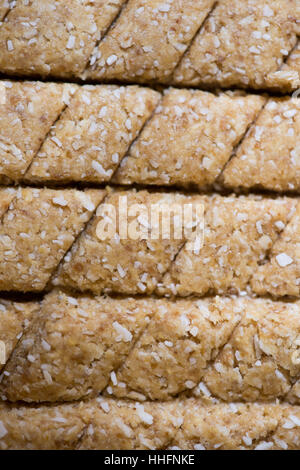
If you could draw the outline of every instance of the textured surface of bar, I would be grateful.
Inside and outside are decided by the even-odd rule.
[[[1,81],[0,86],[0,183],[5,184],[11,181],[29,184],[43,183],[58,184],[80,182],[84,184],[110,182],[127,185],[132,184],[195,187],[202,189],[220,188],[247,189],[255,188],[279,191],[300,191],[299,142],[300,126],[299,97],[270,98],[238,92],[214,93],[170,88],[162,94],[148,88],[133,86],[124,87],[105,85],[92,86],[62,85],[53,83]]]
[[[213,196],[207,201],[204,217],[205,226],[204,233],[204,243],[199,252],[190,251],[187,245],[182,248],[163,279],[158,285],[157,291],[164,295],[174,295],[185,296],[193,294],[199,295],[243,292],[260,265],[265,259],[269,251],[295,210],[296,201],[289,199],[270,199],[258,197],[226,197]]]
[[[111,373],[123,363],[140,335],[149,322],[155,311],[156,303],[150,300],[116,299],[101,297],[72,297],[60,292],[53,292],[46,296],[34,321],[19,343],[5,368],[5,375],[1,378],[0,395],[12,401],[21,400],[33,402],[47,401],[52,402],[65,400],[70,401],[97,395],[107,386]],[[24,376],[28,367],[28,381]]]
[[[109,385],[107,390],[112,394],[143,401],[146,398],[167,400],[181,392],[190,390],[193,383],[195,387],[202,377],[206,367],[228,340],[245,307],[243,302],[220,298],[200,301],[181,300],[177,301],[148,299],[117,299],[101,297],[72,297],[62,292],[54,292],[47,295],[35,320],[15,348],[5,369],[0,386],[0,395],[11,401],[45,402],[68,401],[97,396]]]
[[[0,22],[3,20],[10,10],[10,9],[14,7],[14,4],[17,3],[13,0],[0,0]]]
[[[300,42],[298,39],[298,43],[297,45],[290,55],[286,63],[283,68],[283,71],[287,70],[288,71],[297,71],[300,77]]]
[[[214,362],[210,364],[204,374],[201,382],[192,392],[197,396],[201,396],[210,399],[218,398],[225,401],[243,401],[247,402],[279,400],[300,404],[299,384],[300,362],[300,302],[278,302],[265,299],[249,299],[245,298],[240,300],[243,310],[242,319],[223,349]]]
[[[13,200],[16,195],[16,190],[12,188],[2,188],[4,187],[0,188],[0,219],[3,216],[9,207],[10,204]]]
[[[269,74],[266,81],[269,88],[275,90],[273,91],[281,93],[281,90],[286,88],[286,84],[289,83],[290,89],[294,91],[298,95],[297,91],[300,85],[300,64],[299,57],[300,43],[298,37],[298,43],[288,56],[286,61],[282,64],[281,68],[277,71]],[[297,18],[300,16],[297,12],[296,16]],[[300,21],[298,19],[297,24],[300,25]],[[298,36],[300,34],[298,31]]]
[[[124,191],[108,188],[107,197],[103,200],[106,193],[102,190],[42,189],[28,187],[16,190],[16,198],[12,189],[3,190],[3,215],[0,227],[0,290],[38,291],[43,290],[51,279],[52,285],[97,293],[110,292],[128,294],[157,294],[167,296],[178,296],[233,293],[243,292],[251,283],[256,293],[266,289],[276,271],[271,267],[271,273],[260,287],[254,286],[256,277],[269,267],[268,258],[270,251],[287,238],[293,237],[294,244],[284,251],[296,250],[299,236],[297,227],[299,204],[296,198],[264,198],[260,196],[213,196],[187,195],[177,192],[168,193],[131,190]],[[290,267],[293,282],[297,286],[297,252]],[[277,295],[290,295],[293,284],[287,281]]]
[[[0,183],[4,183],[8,180],[18,181],[22,178],[35,155],[50,129],[68,102],[70,94],[75,87],[74,86],[49,83],[45,84],[40,82],[20,82],[0,81],[0,90]]]
[[[263,105],[264,98],[256,96],[229,93],[216,96],[210,93],[195,91],[170,89],[165,95],[153,118],[149,121],[130,150],[129,155],[124,158],[113,181],[123,184],[139,183],[161,185],[186,185],[193,184],[203,188],[213,183],[217,178],[230,157],[234,148],[239,142]]]
[[[65,258],[56,277],[53,281],[55,285],[66,286],[83,291],[91,291],[98,294],[106,291],[131,294],[148,293],[153,292],[157,284],[162,278],[164,272],[168,269],[177,253],[185,241],[185,237],[182,228],[182,219],[177,219],[172,214],[172,207],[180,212],[184,204],[193,203],[195,198],[176,193],[151,193],[147,191],[114,191],[105,199],[105,203],[98,207],[96,216]],[[151,221],[151,208],[161,208],[162,212],[161,218],[165,216],[170,229],[164,238],[160,226],[160,219]],[[203,198],[198,198],[201,204]]]
[[[186,50],[207,15],[213,6],[214,0],[168,0],[164,2],[160,0],[129,0],[116,22],[101,42],[92,59],[94,63],[86,73],[87,78],[103,80],[127,80],[133,82],[162,81],[170,82],[170,76]]]
[[[154,400],[170,400],[182,393],[190,394],[206,374],[206,369],[215,359],[228,341],[246,309],[245,301],[217,297],[212,299],[194,300],[180,300],[176,301],[164,300],[157,302],[156,312],[149,325],[115,375],[111,375],[109,385],[105,391],[108,396],[113,395],[119,397],[142,401],[149,399]]]
[[[299,297],[300,293],[300,246],[299,242],[300,238],[300,208],[298,204],[297,209],[290,222],[270,251],[268,259],[266,263],[259,267],[252,280],[252,288],[258,294],[271,294],[277,297],[289,295]]]
[[[87,191],[20,188],[16,196],[3,216],[0,228],[0,290],[31,291],[43,290],[60,261],[90,218],[97,206],[104,196],[104,191],[87,190]]]
[[[168,449],[215,450],[244,449],[267,450],[300,450],[300,411],[298,406],[243,404],[224,404],[212,406],[203,406],[202,400],[176,400],[172,403],[147,402],[143,405],[100,398],[89,402],[63,405],[31,407],[19,405],[13,406],[5,403],[0,406],[0,449],[90,449],[109,450]]]
[[[174,80],[177,84],[194,86],[225,87],[237,86],[242,87],[263,88],[268,87],[268,75],[272,77],[271,87],[276,84],[276,76],[272,75],[280,69],[284,60],[296,43],[296,33],[300,16],[299,8],[295,0],[288,0],[283,3],[279,0],[267,0],[263,3],[259,0],[222,0],[215,8],[178,66],[174,74]],[[279,77],[281,90],[288,90],[300,85],[299,77],[295,79],[294,74]]]
[[[96,0],[92,2],[88,0],[67,0],[55,3],[51,0],[19,0],[0,27],[0,70],[6,74],[19,75],[32,75],[66,77],[78,76],[84,71],[91,56],[95,45],[102,35],[110,25],[125,0]]]
[[[297,0],[267,0],[263,4],[258,0],[221,0],[217,2],[213,0],[122,0],[69,0],[55,4],[50,0],[20,0],[10,3],[2,0],[0,19],[4,19],[0,26],[0,72],[10,75],[92,79],[98,81],[124,81],[138,83],[175,83],[181,86],[222,87],[240,87],[277,90],[289,92],[300,87],[299,67],[289,56],[296,44],[300,21],[300,12]]]
[[[267,104],[237,150],[236,155],[231,159],[222,175],[222,183],[232,188],[251,188],[255,187],[279,191],[299,191],[300,187],[300,99],[281,98],[275,99],[270,98]]]
[[[68,107],[53,127],[48,135],[25,177],[26,181],[76,181],[99,182],[109,181],[125,154],[132,141],[136,138],[145,122],[150,116],[158,102],[160,94],[149,89],[136,87],[98,86],[85,86],[78,89]]]
[[[200,398],[207,404],[214,404],[218,402],[272,402],[278,399],[283,402],[300,405],[300,302],[282,302],[246,297],[218,297],[202,299],[192,299],[114,298],[82,295],[72,296],[62,291],[53,291],[45,296],[41,303],[19,303],[1,302],[0,307],[0,339],[4,339],[8,354],[0,381],[0,397],[11,402],[56,402],[77,400],[96,397],[100,394],[142,402],[148,400],[173,401],[175,397],[194,396]]]
[[[196,450],[239,450],[278,450],[299,449],[300,444],[299,419],[299,407],[275,405],[237,404],[219,405],[206,408],[199,408],[199,403],[195,401],[188,404],[186,409],[184,422],[173,442],[174,448]]]
[[[39,310],[39,302],[28,302],[24,303],[1,300],[0,303],[0,340],[4,346],[4,350],[1,350],[2,354],[0,365],[0,373],[16,347],[20,339],[23,335],[27,327],[29,327]],[[0,392],[1,400],[3,397]]]

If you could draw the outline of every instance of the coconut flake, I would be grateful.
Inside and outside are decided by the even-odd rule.
[[[124,327],[116,321],[114,323],[113,321],[113,326],[116,331],[118,334],[116,341],[118,342],[122,341],[129,342],[132,340],[132,335],[129,330]]]
[[[136,405],[136,409],[139,416],[142,421],[147,424],[152,425],[153,423],[153,416],[146,412],[145,413],[144,406],[138,403]]]
[[[281,267],[285,267],[293,263],[293,259],[285,253],[282,253],[276,256],[276,260],[279,266]]]

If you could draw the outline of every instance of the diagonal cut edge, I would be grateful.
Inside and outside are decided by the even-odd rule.
[[[102,36],[97,40],[96,41],[94,45],[93,52],[86,62],[86,65],[82,73],[81,79],[85,80],[85,74],[87,73],[90,66],[90,62],[95,52],[98,48],[100,44],[102,41],[117,22],[123,11],[127,5],[129,1],[130,0],[125,0],[125,1],[120,8],[118,12],[111,22],[103,32]]]
[[[190,43],[177,62],[172,72],[169,76],[171,84],[173,81],[174,75],[176,71],[176,70],[180,65],[182,61],[188,53],[190,49],[195,41],[198,35],[200,35],[207,22],[211,16],[218,5],[220,0],[216,0],[213,4],[210,10],[207,14],[206,16],[197,30],[193,37],[191,38]]]

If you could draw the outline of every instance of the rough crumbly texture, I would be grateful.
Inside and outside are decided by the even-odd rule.
[[[9,209],[4,215],[0,227],[0,290],[31,291],[43,290],[57,266],[93,214],[97,206],[105,195],[104,191],[87,190],[87,191],[20,188]]]
[[[286,63],[283,68],[283,71],[289,71],[294,73],[298,73],[300,78],[300,42],[298,39],[298,43],[297,45],[290,55]]]
[[[202,382],[193,392],[198,396],[205,396],[211,399],[216,397],[227,402],[236,401],[252,402],[257,401],[271,401],[277,398],[299,404],[300,395],[292,397],[294,393],[294,384],[298,382],[300,370],[300,302],[289,303],[260,299],[245,299],[240,300],[243,307],[243,318],[231,336],[229,340],[213,364],[210,364],[203,377]]]
[[[39,82],[22,82],[0,81],[0,87],[1,98],[0,105],[0,183],[4,183],[8,180],[19,181],[25,173],[32,160],[35,156],[51,127],[66,105],[68,101],[69,95],[75,87],[51,83],[46,84]]]
[[[130,150],[129,155],[124,158],[113,180],[121,184],[139,183],[161,185],[185,185],[194,184],[200,187],[204,187],[213,183],[219,175],[232,153],[234,148],[241,139],[261,108],[264,102],[264,98],[250,95],[245,96],[237,94],[222,94],[218,96],[200,91],[178,90],[172,89],[167,91],[160,106],[156,110],[155,114],[145,127]]]
[[[53,76],[63,78],[78,78],[109,81],[114,80],[145,83],[149,82],[210,87],[240,87],[286,91],[296,90],[300,85],[299,66],[288,56],[295,46],[300,30],[300,11],[296,0],[267,0],[263,3],[259,0],[222,0],[218,2],[211,0],[70,0],[54,3],[50,0],[20,0],[14,2],[2,1],[0,8],[0,20],[6,18],[0,25],[0,71],[7,74],[27,76]]]
[[[300,302],[282,302],[246,297],[218,297],[203,299],[188,299],[118,298],[82,296],[72,296],[62,291],[53,291],[45,297],[42,303],[28,304],[4,302],[0,303],[0,341],[3,337],[8,349],[7,362],[0,377],[0,396],[3,400],[33,402],[52,402],[71,401],[96,397],[100,394],[141,402],[149,400],[172,401],[177,397],[194,396],[200,398],[207,404],[215,404],[219,402],[272,402],[278,399],[287,403],[300,405]]]
[[[160,94],[149,89],[136,87],[98,86],[85,86],[78,89],[67,108],[48,135],[25,177],[26,181],[77,181],[100,182],[109,181],[125,154],[132,141],[136,138],[145,122],[150,116],[158,102]]]
[[[10,204],[13,200],[16,194],[16,190],[12,188],[0,188],[0,220],[2,217],[8,209]]]
[[[0,364],[0,373],[9,359],[12,352],[13,352],[27,327],[31,325],[34,317],[39,311],[39,302],[28,302],[24,303],[1,300],[0,303],[0,339],[4,344],[5,348],[3,360]],[[3,397],[0,392],[1,400]]]
[[[288,91],[289,89],[298,95],[297,90],[300,86],[300,57],[299,53],[300,45],[299,38],[298,43],[287,58],[278,71],[269,74],[266,79],[266,83],[267,87],[276,92],[281,93],[283,89]],[[300,13],[296,13],[296,17],[299,18],[297,22],[300,26]],[[297,11],[300,12],[300,6]],[[298,31],[298,36],[300,34]]]
[[[40,301],[0,300],[0,449],[214,449],[300,450],[300,303],[253,298],[245,294],[300,297],[299,239],[300,203],[297,199],[280,198],[200,196],[144,191],[8,188],[0,187],[0,291],[42,291],[56,285],[79,291],[145,294],[149,297],[99,297],[54,289]],[[0,183],[103,183],[164,185],[258,189],[300,192],[299,107],[297,97],[270,98],[237,92],[218,93],[178,89],[161,92],[135,86],[83,86],[53,83],[0,81]],[[290,92],[300,87],[299,43],[300,13],[296,0],[244,0],[184,0],[67,0],[61,3],[48,0],[0,0],[0,73],[16,75],[103,80],[217,87],[233,87]],[[122,239],[119,225],[104,241],[100,235],[124,195],[130,204],[144,204],[146,210],[128,218],[141,233],[158,229],[144,216],[153,204],[170,206],[192,203],[205,207],[204,246],[191,251],[185,233],[175,239]],[[235,293],[240,296],[179,299],[175,296]],[[151,298],[152,293],[173,299]],[[176,218],[170,231],[178,227]]]
[[[283,62],[296,43],[297,20],[299,20],[299,12],[296,0],[286,0],[283,4],[282,0],[267,0],[263,2],[259,0],[221,0],[213,11],[175,71],[174,76],[174,83],[184,85],[218,87],[229,87],[233,86],[259,88],[268,87],[268,75],[280,70]],[[300,84],[299,78],[295,82],[295,77],[287,75],[284,81],[282,75],[279,77],[282,90],[288,90]],[[272,76],[272,87],[274,87],[274,76]]]
[[[165,206],[166,210],[176,204],[182,207],[183,204],[192,203],[195,198],[176,193],[165,194],[131,190],[132,191],[113,191],[98,208],[95,218],[73,246],[71,251],[65,258],[56,277],[53,281],[54,285],[66,286],[83,291],[91,291],[98,294],[104,292],[112,292],[132,294],[151,293],[171,264],[175,256],[185,240],[182,230],[178,235],[173,231],[177,220],[172,216],[171,221],[170,238],[161,238],[161,230],[157,239],[151,236],[151,232],[158,230],[159,226],[149,224],[149,217],[152,205]],[[122,212],[122,201],[123,197],[127,197],[128,217],[128,232],[123,235],[118,224],[115,228],[112,224],[111,233],[106,230],[107,221],[111,222],[114,218],[112,211],[116,214],[118,221],[120,217],[126,217],[126,212]],[[133,211],[135,204],[141,204],[138,212]],[[99,225],[104,228],[99,235]]]
[[[102,80],[126,80],[137,82],[157,81],[168,82],[173,71],[183,55],[203,21],[213,5],[214,0],[166,0],[129,0],[117,21],[100,43],[98,49],[93,55],[91,69],[86,71],[85,77]]]
[[[97,0],[93,2],[89,0],[67,0],[55,3],[51,0],[19,0],[14,8],[7,16],[0,28],[0,70],[6,74],[51,76],[66,77],[79,76],[86,67],[97,41],[109,26],[125,0],[115,0],[111,1]]]
[[[5,369],[0,386],[0,395],[11,401],[17,400],[34,402],[47,401],[51,402],[77,400],[85,397],[96,396],[107,386],[112,372],[120,367],[125,360],[141,333],[146,327],[155,311],[156,303],[150,300],[116,299],[101,297],[72,297],[62,292],[53,292],[46,296],[34,321],[15,349]]]
[[[158,301],[155,314],[148,327],[141,336],[139,340],[115,375],[111,376],[109,385],[106,390],[106,394],[141,401],[148,399],[155,400],[171,400],[180,393],[189,392],[201,381],[208,365],[212,362],[229,339],[243,312],[243,302],[217,297],[213,299],[196,300]]]
[[[267,293],[271,294],[277,297],[289,295],[299,297],[300,293],[300,246],[299,242],[300,224],[300,207],[298,204],[297,209],[290,222],[272,248],[268,259],[266,263],[259,267],[252,280],[252,288],[258,294],[263,295]]]
[[[275,98],[248,94],[241,92],[212,93],[200,91],[169,88],[162,94],[151,89],[134,86],[125,87],[104,85],[91,86],[61,85],[52,83],[0,81],[0,182],[4,184],[9,182],[62,184],[68,182],[96,183],[111,182],[121,184],[141,184],[185,187],[194,186],[202,190],[214,188],[248,189],[255,188],[282,191],[300,192],[299,139],[299,100],[295,97]],[[3,96],[6,102],[1,104]]]
[[[189,301],[162,301],[160,308],[116,375],[112,376],[105,394],[136,400],[170,400],[182,393],[199,397],[209,403],[215,403],[219,400],[227,402],[266,402],[278,399],[295,404],[300,404],[300,348],[300,302],[288,303],[278,302],[262,299],[243,298],[217,298]]]
[[[218,298],[209,300],[181,300],[175,301],[146,298],[140,299],[116,299],[101,297],[72,297],[59,291],[51,293],[45,298],[38,315],[15,349],[5,369],[0,386],[0,395],[11,401],[25,401],[30,402],[74,400],[97,396],[107,387],[107,393],[142,401],[147,397],[154,399],[167,400],[184,391],[188,391],[197,385],[201,379],[209,362],[213,360],[220,349],[227,342],[243,311],[244,303],[236,300]]]
[[[247,287],[250,280],[267,255],[273,244],[277,239],[279,234],[285,227],[295,208],[296,201],[289,199],[264,199],[260,197],[227,197],[213,196],[207,201],[204,218],[204,245],[198,253],[188,249],[187,245],[182,248],[158,287],[157,292],[164,295],[174,295],[185,296],[193,294],[200,295],[210,294],[235,293],[244,291]]]
[[[51,449],[148,450],[178,449],[203,450],[239,450],[286,450],[300,449],[300,411],[298,406],[245,404],[223,404],[211,406],[204,406],[201,400],[176,400],[172,403],[147,402],[142,405],[119,400],[119,401],[100,398],[82,403],[40,406],[36,407],[4,404],[0,405],[0,449]]]
[[[13,0],[0,0],[0,22],[2,21],[10,10],[10,9],[14,7],[15,1]]]
[[[230,161],[222,175],[223,184],[232,188],[242,187],[247,188],[257,187],[279,191],[299,191],[300,185],[300,100],[296,98],[276,98],[269,101],[248,134],[239,147],[235,155]]]
[[[219,405],[207,407],[200,407],[198,401],[190,401],[184,406],[185,412],[184,421],[172,444],[172,449],[210,450],[299,450],[300,442],[299,419],[300,415],[298,407],[277,405],[237,404]]]
[[[79,191],[71,190],[36,189],[28,187],[18,190],[17,194],[6,213],[10,197],[7,192],[0,232],[0,290],[37,291],[43,290],[50,279],[52,285],[97,293],[110,292],[128,294],[150,294],[187,296],[193,294],[201,296],[209,293],[218,294],[243,292],[262,270],[266,268],[269,253],[282,231],[282,240],[291,233],[297,244],[297,232],[290,232],[298,219],[289,222],[296,208],[299,213],[299,202],[292,198],[265,198],[258,196],[217,196],[185,195],[178,192],[167,193],[131,190],[123,191],[107,188],[108,194],[104,200],[105,192],[100,190]],[[278,295],[289,295],[292,285],[286,283]],[[186,207],[192,207],[190,216],[184,212]],[[293,282],[297,283],[298,277],[293,270]],[[267,290],[268,282],[267,278],[261,288]],[[296,243],[290,249],[297,249]],[[256,285],[255,291],[260,292]]]

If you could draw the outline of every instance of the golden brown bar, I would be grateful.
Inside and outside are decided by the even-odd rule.
[[[299,407],[276,405],[237,404],[222,404],[205,408],[199,407],[199,402],[189,402],[185,410],[185,420],[173,443],[175,449],[206,450],[298,450],[300,445],[299,420]]]
[[[244,299],[239,300],[244,307],[242,319],[217,358],[207,369],[204,374],[201,382],[194,391],[195,396],[205,396],[209,399],[218,398],[227,402],[234,401],[254,402],[259,401],[271,401],[276,399],[299,404],[300,395],[295,388],[299,388],[300,358],[299,350],[300,342],[300,302],[277,302],[265,299]]]
[[[0,226],[0,290],[42,291],[50,280],[52,285],[70,288],[79,291],[88,291],[98,294],[110,292],[132,295],[154,293],[165,296],[178,296],[237,293],[249,290],[251,285],[255,292],[268,291],[272,276],[276,276],[276,262],[266,280],[260,275],[269,267],[268,258],[281,242],[293,236],[293,245],[285,249],[285,259],[290,250],[297,251],[299,201],[295,198],[273,198],[258,196],[218,196],[187,195],[179,192],[166,193],[143,190],[124,190],[107,188],[107,194],[102,190],[47,189],[27,187],[16,189],[3,189],[3,214]],[[277,292],[277,296],[298,295],[297,288],[291,293],[292,285],[297,285],[297,254],[287,265],[292,277]]]
[[[296,90],[300,85],[299,69],[293,59],[289,60],[289,56],[296,44],[300,31],[300,12],[297,0],[267,0],[263,3],[259,0],[221,0],[217,2],[213,0],[96,0],[68,0],[54,4],[51,0],[21,0],[9,3],[2,0],[0,15],[0,43],[0,72],[11,75],[68,78],[76,78],[99,81],[125,81],[133,83],[157,83],[199,86],[208,88],[221,87],[226,88],[230,87],[280,90],[281,93]]]
[[[170,83],[170,77],[177,64],[181,59],[213,5],[215,0],[167,0],[129,0],[118,19],[99,45],[92,58],[92,66],[85,72],[85,77],[100,80],[116,80],[136,82],[158,81]]]
[[[286,192],[300,192],[299,147],[299,100],[296,96],[279,98],[255,95],[242,92],[220,92],[216,93],[170,88],[161,93],[144,87],[100,85],[92,86],[64,85],[52,83],[0,81],[0,183],[5,184],[11,181],[29,184],[44,183],[54,185],[78,182],[85,184],[110,182],[128,185],[135,184],[161,186],[194,187],[201,190],[214,188],[240,190],[259,189]]]
[[[84,295],[76,295],[56,290],[45,296],[41,303],[20,303],[3,301],[0,305],[0,339],[5,343],[7,355],[0,379],[0,396],[2,400],[31,402],[35,403],[71,401],[96,397],[101,393],[108,397],[114,397],[142,402],[149,400],[174,401],[175,397],[195,396],[207,404],[242,402],[272,402],[277,399],[287,403],[300,405],[300,302],[282,302],[241,296],[181,299],[129,298],[114,298]]]
[[[111,373],[123,363],[140,335],[146,327],[154,313],[156,304],[150,300],[116,299],[101,297],[73,297],[62,292],[52,292],[46,296],[28,330],[15,348],[5,369],[0,386],[0,397],[14,401],[18,400],[35,402],[47,401],[48,402],[77,400],[86,397],[95,397],[107,386]],[[23,376],[28,372],[27,379]]]
[[[274,245],[270,252],[266,263],[259,267],[252,279],[252,288],[257,294],[264,295],[268,293],[276,297],[289,295],[299,297],[300,293],[300,273],[299,254],[300,220],[300,208],[298,204],[297,209],[288,225]]]
[[[112,181],[122,184],[129,184],[138,183],[142,184],[187,186],[193,184],[200,188],[212,185],[217,179],[233,152],[235,146],[240,142],[248,127],[255,119],[266,100],[262,97],[232,93],[216,95],[200,91],[171,89],[165,92],[163,99],[155,114],[142,131],[126,157],[122,161],[119,169]]]
[[[181,392],[190,390],[197,385],[209,364],[228,340],[242,313],[244,305],[242,301],[228,299],[194,300],[157,300],[149,298],[133,299],[129,298],[117,299],[103,297],[71,296],[57,290],[46,296],[37,315],[11,355],[5,367],[0,386],[0,396],[11,401],[43,402],[68,401],[98,396],[107,386],[107,393],[142,401],[147,398],[167,400]]]
[[[47,181],[62,182],[74,181],[95,182],[104,182],[109,181],[126,153],[131,143],[139,134],[144,124],[154,110],[160,98],[160,94],[152,90],[135,86],[122,87],[114,86],[85,86],[78,88],[68,107],[51,130],[33,161],[31,166],[25,177],[27,182]]]
[[[249,282],[267,256],[269,251],[288,222],[295,209],[296,200],[286,199],[271,199],[259,197],[228,197],[212,196],[207,200],[204,218],[205,227],[204,234],[204,243],[198,254],[188,249],[188,245],[184,246],[169,269],[165,274],[162,282],[158,284],[157,291],[163,295],[174,295],[185,296],[193,294],[197,295],[234,293],[240,293],[248,289]]]
[[[272,89],[276,83],[276,76],[271,75],[281,69],[283,62],[292,50],[296,43],[296,33],[300,16],[299,7],[296,0],[288,0],[284,2],[280,0],[267,0],[263,2],[259,0],[222,0],[217,5],[192,43],[187,53],[176,69],[174,75],[174,83],[189,86],[230,87],[234,86],[261,89],[268,88],[268,78],[270,74],[273,81],[269,84]],[[289,91],[300,84],[299,77],[281,74],[278,78],[282,90]]]
[[[299,191],[300,185],[300,100],[296,98],[270,98],[266,105],[247,135],[226,167],[222,175],[221,181],[226,186],[233,188],[260,188],[278,191]]]
[[[4,404],[0,405],[0,449],[55,449],[144,450],[184,449],[199,450],[247,450],[299,450],[300,442],[300,407],[273,404],[269,405],[248,404],[223,404],[211,406],[203,406],[202,400],[176,400],[172,403],[147,402],[143,405],[101,398],[77,404],[31,407],[19,405],[15,406]]]
[[[94,46],[108,28],[125,0],[96,0],[92,2],[88,0],[67,0],[55,3],[51,0],[18,0],[16,6],[6,17],[0,28],[0,69],[2,73],[25,76],[36,76],[77,77],[84,71],[93,52]]]
[[[8,180],[18,181],[23,177],[32,160],[35,156],[51,127],[69,101],[69,97],[76,90],[75,86],[50,83],[45,84],[40,82],[23,82],[1,81],[0,86],[1,99],[0,104],[0,183],[4,183]]]
[[[0,290],[7,291],[12,290],[19,291],[36,291],[43,290],[57,266],[93,214],[97,206],[104,196],[106,192],[90,190],[85,191],[41,189],[27,187],[18,189],[15,197],[2,219],[0,226]]]
[[[138,191],[134,190],[122,191],[113,190],[108,195],[103,204],[98,207],[95,217],[73,246],[70,252],[63,261],[57,274],[53,280],[53,285],[67,286],[79,291],[89,291],[99,294],[103,292],[112,292],[128,294],[149,294],[153,292],[163,275],[169,268],[174,258],[185,241],[185,236],[182,229],[184,225],[172,215],[172,206],[183,211],[184,204],[196,202],[195,198],[177,193],[152,193],[148,191]],[[163,237],[159,225],[151,225],[150,216],[152,207],[162,208],[162,217],[170,217],[170,236]],[[105,229],[107,221],[109,225],[107,231]],[[179,230],[175,233],[176,224]],[[198,201],[202,205],[202,197]],[[99,230],[103,225],[103,230]]]
[[[25,302],[27,303],[14,302],[6,300],[0,300],[0,340],[4,346],[4,350],[2,351],[3,357],[1,357],[0,366],[0,373],[26,330],[26,328],[30,326],[35,316],[39,311],[40,306],[38,302]],[[3,397],[0,392],[1,400]]]

